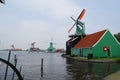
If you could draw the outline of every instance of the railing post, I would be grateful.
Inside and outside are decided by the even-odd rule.
[[[8,68],[8,64],[7,64],[5,73],[4,80],[6,80],[7,76]],[[8,62],[9,62],[11,53],[11,50],[9,50],[8,58]]]

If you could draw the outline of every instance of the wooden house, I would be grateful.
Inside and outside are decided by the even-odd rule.
[[[81,39],[75,44],[77,45],[74,45],[71,49],[71,55],[75,56],[79,56],[88,57],[90,55],[92,55],[93,58],[106,57],[120,57],[120,44],[116,39],[110,32],[109,30],[104,30],[91,34],[87,35]]]
[[[89,57],[90,56],[94,58],[103,57],[120,57],[120,44],[116,39],[110,32],[109,30],[103,30],[92,34],[86,35],[85,30],[85,23],[81,21],[82,18],[85,12],[85,9],[83,9],[83,10],[77,19],[75,19],[71,17],[71,19],[75,21],[74,25],[68,30],[69,33],[76,24],[76,30],[75,34],[69,36],[70,38],[66,43],[66,54],[69,55],[74,56],[78,56]]]

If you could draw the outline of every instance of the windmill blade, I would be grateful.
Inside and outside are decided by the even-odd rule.
[[[15,47],[13,43],[11,46],[14,50]]]
[[[5,4],[5,0],[0,0],[0,3]]]
[[[83,10],[80,14],[77,20],[80,19],[80,21],[83,17],[85,13],[85,9],[83,9]]]
[[[74,24],[68,31],[69,34],[71,30],[72,30],[76,23],[74,23]]]
[[[68,31],[69,34],[70,32],[76,24],[76,23],[78,20],[79,18],[81,20],[83,17],[85,13],[85,9],[84,8],[77,19],[76,21],[73,17],[70,18],[76,22],[74,24]]]
[[[55,45],[58,43],[53,43]]]
[[[70,17],[72,20],[76,22],[76,20],[72,17]]]
[[[37,42],[33,42],[30,44],[35,44]]]
[[[76,20],[72,17],[69,17],[74,21],[75,21],[74,25],[73,25],[68,31],[69,34],[71,30],[72,30],[76,23]]]

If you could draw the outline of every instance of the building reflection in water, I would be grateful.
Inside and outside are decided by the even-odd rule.
[[[120,63],[99,63],[85,62],[81,62],[71,59],[67,58],[66,61],[67,66],[66,67],[68,75],[70,75],[70,80],[101,80],[106,76],[119,70],[120,70]]]

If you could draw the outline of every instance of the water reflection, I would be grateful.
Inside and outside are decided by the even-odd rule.
[[[24,75],[24,80],[101,80],[106,76],[110,74],[119,70],[120,70],[120,64],[118,63],[97,63],[81,62],[71,59],[67,58],[63,58],[60,53],[32,53],[28,54],[27,52],[12,52],[13,54],[11,54],[11,60],[10,60],[12,63],[14,58],[13,57],[14,53],[16,53],[16,54],[18,58],[18,63],[17,67],[19,68],[22,64],[23,67],[21,73],[22,71],[22,75]],[[4,75],[5,67],[6,66],[3,62],[1,66],[0,64],[0,74],[1,80],[3,80],[2,76]],[[8,51],[7,53],[3,52],[1,54],[0,52],[0,57],[2,58],[7,59]],[[40,72],[41,66],[41,58],[45,59],[44,60],[42,76],[41,74],[41,70]],[[9,69],[8,79],[10,77],[11,80],[12,71]],[[3,53],[5,54],[2,54]]]
[[[66,61],[67,67],[66,68],[69,75],[71,75],[71,80],[101,80],[106,76],[110,74],[119,70],[120,70],[120,64],[118,63],[97,63],[85,62],[81,62],[71,59],[67,59]]]

